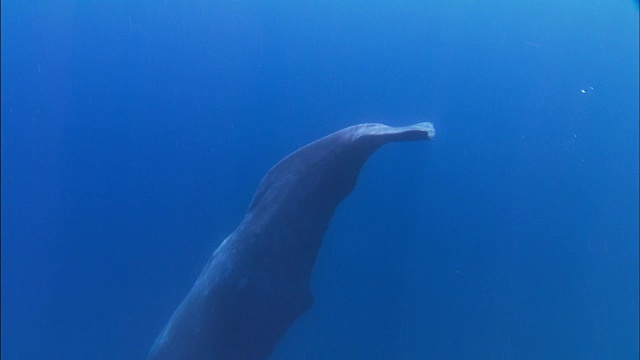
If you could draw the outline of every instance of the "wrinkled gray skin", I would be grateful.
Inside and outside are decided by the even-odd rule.
[[[153,344],[148,359],[214,359],[225,360],[264,359],[268,358],[285,332],[296,319],[311,307],[313,299],[310,289],[310,277],[322,239],[337,206],[352,191],[362,166],[377,149],[388,142],[424,140],[430,139],[436,134],[431,123],[420,123],[412,126],[394,128],[379,124],[362,124],[343,129],[299,149],[276,164],[263,179],[242,222],[212,255],[189,293],[179,306]]]

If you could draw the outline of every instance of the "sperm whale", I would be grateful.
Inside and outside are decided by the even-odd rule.
[[[290,325],[313,305],[313,298],[310,287],[311,274],[322,240],[337,206],[350,194],[354,187],[361,169],[369,157],[382,146],[390,142],[430,140],[436,135],[432,123],[424,122],[404,127],[392,127],[381,124],[368,123],[348,127],[308,144],[282,159],[264,176],[243,219],[235,231],[224,240],[211,256],[191,289],[156,339],[148,356],[149,360],[184,359],[217,359],[231,360],[268,358]]]

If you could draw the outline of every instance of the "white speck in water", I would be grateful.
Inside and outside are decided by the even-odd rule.
[[[592,92],[594,90],[593,86],[589,86],[583,89],[580,89],[580,91],[582,94],[586,94]]]

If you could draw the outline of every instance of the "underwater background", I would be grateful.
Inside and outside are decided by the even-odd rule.
[[[289,329],[271,359],[638,359],[638,96],[638,4],[633,1],[356,1],[159,0],[107,1],[2,1],[2,184],[2,344],[1,359],[144,359],[157,335],[190,288],[216,246],[238,225],[262,176],[280,159],[304,144],[347,126],[368,121],[398,126],[431,120],[438,132],[432,142],[387,145],[368,160],[352,195],[338,208],[320,251],[311,282],[316,304]]]

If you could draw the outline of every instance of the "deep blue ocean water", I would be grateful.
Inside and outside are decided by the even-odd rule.
[[[275,162],[302,145],[347,126],[363,122],[405,125],[421,121],[433,121],[438,134],[431,143],[388,144],[368,161],[353,193],[338,209],[319,254],[312,281],[315,305],[291,327],[271,358],[278,359],[638,359],[638,114],[638,7],[635,1],[343,1],[2,1],[2,359],[141,359],[191,286],[213,250],[238,225],[261,178]]]

